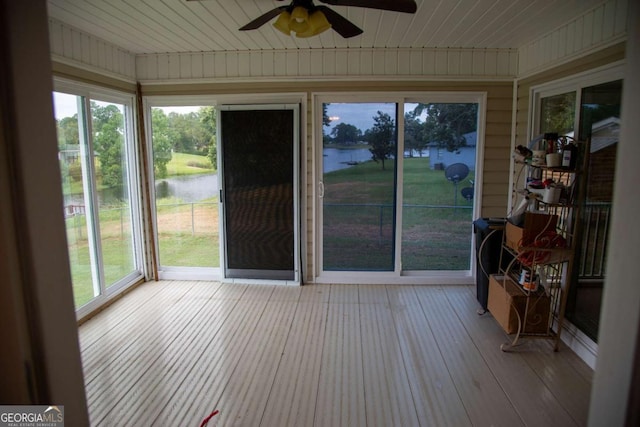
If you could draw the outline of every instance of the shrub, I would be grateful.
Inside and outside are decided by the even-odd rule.
[[[80,162],[76,161],[77,162],[70,163],[69,162],[67,171],[72,180],[77,182],[82,180],[82,170]]]

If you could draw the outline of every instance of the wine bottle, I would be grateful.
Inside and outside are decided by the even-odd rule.
[[[575,169],[576,164],[577,160],[577,146],[572,142],[571,142],[563,147],[562,154],[562,168],[565,169],[571,170]]]

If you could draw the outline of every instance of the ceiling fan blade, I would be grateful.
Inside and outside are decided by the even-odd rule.
[[[350,38],[362,34],[362,30],[341,15],[329,8],[325,6],[317,6],[317,9],[321,10],[324,14],[328,21],[331,25],[332,29],[339,33],[343,38]]]
[[[417,6],[414,0],[319,0],[320,2],[335,6],[350,6],[376,9],[409,13],[415,13],[417,9]]]
[[[240,31],[253,30],[258,28],[266,23],[287,9],[287,6],[281,6],[270,11],[253,20],[239,29]]]

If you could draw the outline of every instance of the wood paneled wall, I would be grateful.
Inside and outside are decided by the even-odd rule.
[[[49,39],[51,56],[54,61],[63,64],[68,64],[86,71],[97,73],[104,76],[132,83],[136,83],[135,55],[117,46],[64,24],[49,17]]]
[[[264,79],[301,78],[326,79],[355,77],[360,78],[403,78],[412,77],[424,80],[435,78],[511,79],[517,75],[517,49],[434,49],[340,49],[222,52],[205,52],[138,55],[136,59],[136,71],[138,79],[142,82],[164,81],[225,80],[255,81]]]
[[[583,15],[577,16],[569,22],[544,36],[529,43],[519,48],[518,73],[519,77],[530,76],[561,64],[575,60],[579,57],[624,41],[627,33],[627,20],[628,0],[607,0]]]

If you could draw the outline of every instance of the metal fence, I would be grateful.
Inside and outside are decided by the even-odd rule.
[[[599,280],[604,279],[606,262],[607,244],[610,223],[611,203],[588,203],[584,206],[582,221],[583,221],[582,242],[579,252],[579,279],[586,280]]]

